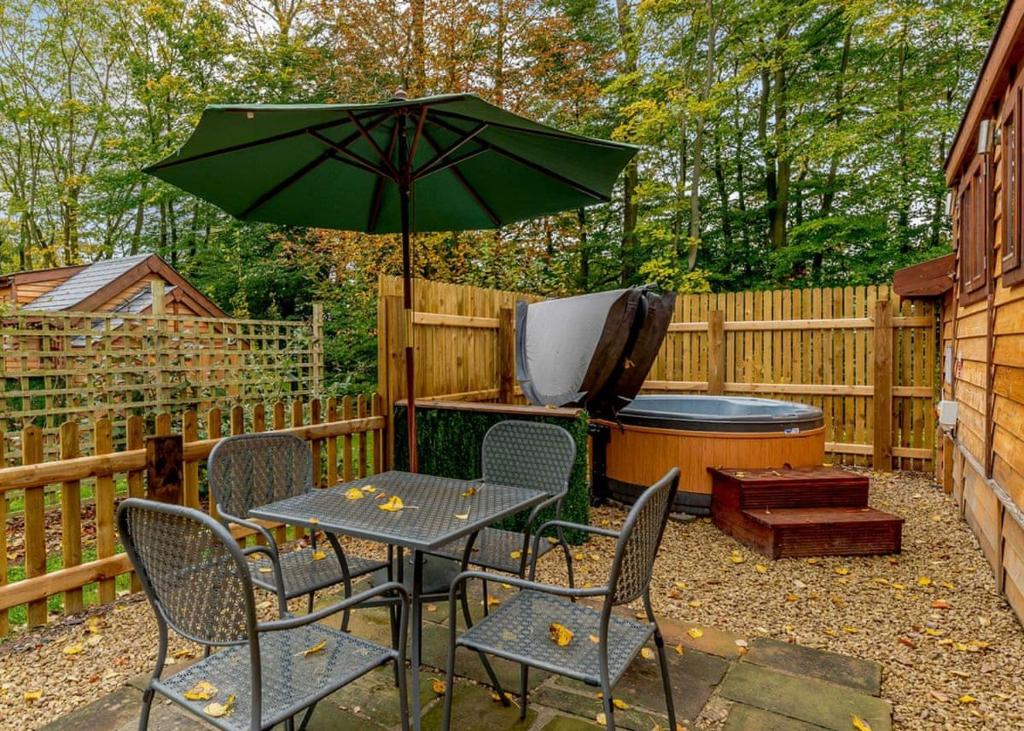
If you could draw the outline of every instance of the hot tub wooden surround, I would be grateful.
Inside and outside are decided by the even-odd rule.
[[[713,486],[711,513],[715,525],[741,542],[773,558],[831,555],[862,555],[895,553],[901,550],[902,518],[868,507],[869,477],[830,467],[805,467],[781,469],[709,469]]]

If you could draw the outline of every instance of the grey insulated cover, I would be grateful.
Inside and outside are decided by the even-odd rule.
[[[624,289],[528,304],[517,302],[516,368],[518,380],[527,398],[535,405],[584,406],[595,414],[613,414],[629,403],[639,391],[666,334],[675,299],[675,294],[659,295],[646,287]]]

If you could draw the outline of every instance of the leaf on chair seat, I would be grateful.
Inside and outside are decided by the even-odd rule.
[[[183,696],[188,700],[192,701],[205,700],[210,700],[217,694],[218,690],[213,684],[206,680],[200,680],[190,689],[184,692]]]
[[[326,553],[321,550],[317,550],[312,553],[312,560],[315,561],[324,560],[326,557]]]
[[[401,498],[397,495],[393,495],[385,502],[377,505],[378,509],[388,512],[397,512],[403,510],[405,506]]]
[[[591,634],[590,636],[589,634],[589,639],[592,643],[597,644],[599,644],[600,640],[600,638],[596,635]]]
[[[462,513],[460,514],[454,514],[454,518],[458,520],[467,520],[469,516],[469,513]]]
[[[472,497],[478,492],[478,488],[475,486],[471,486],[462,492],[462,497]]]
[[[515,550],[509,553],[510,557],[514,560],[518,560],[522,558],[522,552],[519,550]]]
[[[316,525],[319,524],[319,519],[314,516],[307,518],[307,522],[312,525]]]
[[[307,657],[313,654],[318,653],[324,650],[327,644],[327,640],[325,639],[314,645],[304,650],[300,653],[303,657]]]
[[[208,704],[203,710],[205,714],[215,718],[223,717],[231,713],[236,699],[235,695],[229,695],[223,704],[215,702]]]
[[[258,573],[265,574],[273,573],[271,572],[273,571],[272,567],[266,566],[262,566],[257,568]]]
[[[574,636],[573,632],[563,625],[556,623],[549,624],[549,633],[551,640],[561,647],[568,646],[572,641]]]
[[[361,489],[353,487],[348,489],[345,494],[345,497],[349,500],[357,500],[365,497],[365,493]]]

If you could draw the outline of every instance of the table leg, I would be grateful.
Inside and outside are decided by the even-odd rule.
[[[411,629],[411,682],[410,686],[413,729],[419,731],[420,727],[420,670],[422,646],[422,606],[421,601],[423,578],[423,555],[422,551],[414,550],[413,555],[413,573],[411,607],[412,614]]]

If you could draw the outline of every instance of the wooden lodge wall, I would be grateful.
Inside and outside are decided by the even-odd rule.
[[[834,462],[920,470],[932,469],[935,439],[934,399],[937,367],[937,307],[931,302],[903,301],[883,286],[788,290],[678,296],[669,334],[644,387],[650,392],[721,393],[781,398],[815,404],[824,410],[828,449]],[[417,280],[415,290],[414,340],[417,360],[417,397],[512,401],[521,400],[514,380],[514,307],[516,299],[538,299],[513,293]],[[378,315],[378,387],[388,407],[405,395],[400,278],[381,279]]]
[[[0,439],[8,464],[19,462],[21,450],[20,430],[32,424],[42,429],[44,456],[57,453],[59,428],[66,421],[79,421],[84,445],[91,439],[91,424],[95,418],[108,417],[114,424],[114,446],[122,446],[126,437],[125,420],[132,415],[146,416],[151,424],[154,414],[164,411],[179,414],[188,409],[203,411],[219,406],[225,413],[232,405],[281,398],[301,398],[320,393],[323,371],[322,308],[316,304],[310,321],[279,321],[223,319],[163,313],[161,306],[155,314],[40,312],[20,310],[0,315],[0,391]]]

